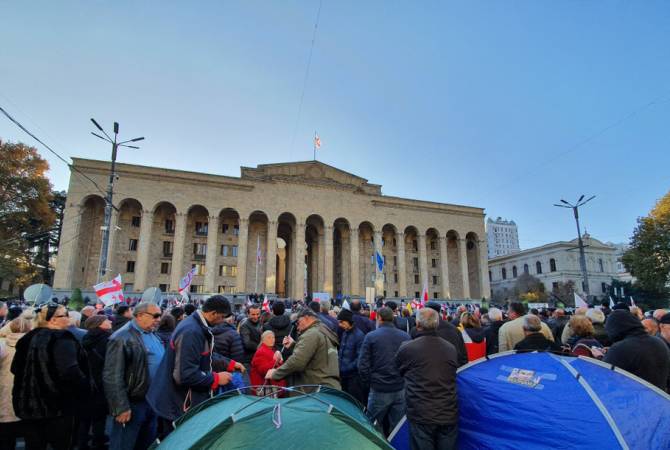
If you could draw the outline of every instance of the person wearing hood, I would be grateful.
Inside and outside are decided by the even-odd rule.
[[[240,361],[244,358],[244,348],[242,343],[242,339],[234,324],[235,317],[232,313],[226,317],[222,323],[212,328],[212,332],[214,336],[214,351],[222,356],[231,360]]]
[[[23,426],[23,422],[15,415],[12,403],[12,389],[14,382],[14,376],[10,370],[15,353],[17,341],[27,333],[31,328],[31,322],[21,317],[18,317],[8,322],[9,332],[6,337],[0,340],[0,448],[5,449],[15,449],[16,439],[21,436],[26,432]]]
[[[108,340],[111,335],[112,323],[105,315],[93,315],[86,319],[84,326],[87,331],[82,340],[82,347],[86,352],[91,390],[90,395],[84,405],[83,411],[79,416],[79,425],[78,448],[84,450],[89,449],[89,429],[92,433],[92,449],[103,449],[106,443],[105,428],[108,408],[103,386],[103,374]]]
[[[483,357],[487,354],[486,331],[481,325],[480,320],[472,313],[464,312],[460,318],[460,325],[464,328],[461,332],[464,342],[469,362]]]
[[[343,330],[340,340],[340,344],[338,354],[338,360],[340,372],[340,378],[343,390],[351,395],[355,398],[363,405],[367,405],[367,393],[363,386],[358,371],[357,364],[365,334],[360,330],[354,326],[353,313],[346,309],[342,309],[337,318],[339,327]]]
[[[295,342],[295,347],[292,354],[281,367],[269,370],[266,374],[266,379],[278,381],[291,376],[292,380],[287,383],[292,386],[305,385],[322,385],[336,389],[341,389],[337,349],[338,343],[337,335],[319,321],[317,315],[310,308],[304,307],[297,316],[296,324],[299,335],[298,340],[294,341],[292,337],[288,336],[282,341],[286,347],[292,347]]]
[[[264,324],[264,331],[273,331],[275,338],[274,350],[281,350],[283,345],[283,339],[290,334],[292,328],[291,323],[290,316],[285,314],[285,304],[281,301],[275,301],[272,307],[273,317]],[[290,353],[286,348],[282,354],[285,359],[286,359]]]
[[[667,388],[668,378],[670,370],[670,356],[668,348],[658,337],[648,335],[639,319],[628,311],[622,310],[614,310],[609,316],[605,325],[606,330],[613,343],[605,355],[604,362],[611,364],[627,371],[645,380],[663,390]]]

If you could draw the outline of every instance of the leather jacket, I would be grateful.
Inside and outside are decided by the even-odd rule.
[[[116,416],[130,409],[130,402],[143,400],[149,387],[149,378],[147,354],[140,333],[132,326],[132,320],[112,334],[107,345],[103,375],[104,391],[108,402],[111,416]]]

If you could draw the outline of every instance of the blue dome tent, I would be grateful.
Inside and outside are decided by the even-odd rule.
[[[594,359],[558,356],[550,353],[517,353],[513,351],[493,355],[470,363],[458,369],[459,425],[459,449],[619,449],[670,449],[670,396],[647,382],[623,370]],[[397,450],[409,448],[407,424],[400,424],[389,438],[392,444]]]

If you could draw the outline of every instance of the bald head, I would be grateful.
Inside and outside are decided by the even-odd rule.
[[[647,318],[647,319],[642,320],[642,324],[649,335],[653,336],[657,335],[659,331],[659,327],[657,322],[656,320],[651,318]]]

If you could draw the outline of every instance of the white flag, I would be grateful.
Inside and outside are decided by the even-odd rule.
[[[632,296],[628,297],[630,298],[631,306],[633,307],[637,306],[636,305]]]
[[[589,308],[588,307],[588,304],[578,295],[575,293],[574,292],[574,296],[575,306],[576,308],[585,307]]]
[[[613,309],[615,305],[615,304],[611,296],[609,296],[609,302],[610,300],[609,305],[610,309]]]
[[[342,309],[345,309],[350,310],[350,306],[347,300],[345,299],[342,304]]]

